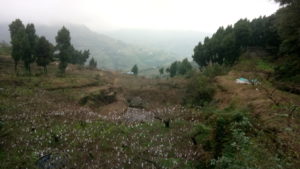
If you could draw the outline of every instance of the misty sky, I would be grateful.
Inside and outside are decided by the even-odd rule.
[[[0,0],[0,22],[10,22],[16,18],[19,18],[25,22],[31,22],[50,25],[60,23],[58,24],[68,23],[83,24],[96,31],[115,29],[128,29],[126,28],[143,29],[184,30],[193,30],[205,32],[215,32],[219,26],[226,26],[235,22],[241,18],[247,18],[252,19],[264,15],[269,15],[275,12],[280,7],[271,0]]]

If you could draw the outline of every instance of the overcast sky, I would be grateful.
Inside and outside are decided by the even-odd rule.
[[[205,32],[215,32],[220,25],[226,26],[232,24],[241,18],[247,18],[252,19],[264,15],[269,15],[275,12],[280,7],[271,0],[0,0],[0,22],[10,22],[16,18],[19,18],[25,22],[31,22],[45,24],[49,24],[60,23],[58,24],[68,23],[83,24],[95,31],[115,29],[128,29],[126,28],[143,29],[184,30],[193,30]]]

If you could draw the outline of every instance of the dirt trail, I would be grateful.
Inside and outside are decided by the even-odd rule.
[[[278,137],[274,141],[276,145],[281,147],[298,158],[299,158],[300,143],[299,140],[300,129],[299,126],[300,122],[295,116],[300,112],[294,112],[294,115],[291,115],[291,105],[300,105],[300,99],[299,95],[289,93],[278,90],[270,86],[266,87],[267,85],[263,84],[254,86],[253,85],[239,84],[235,83],[235,79],[242,77],[242,73],[232,71],[227,74],[229,75],[221,76],[217,77],[215,80],[218,87],[218,90],[215,97],[219,104],[218,104],[220,108],[224,108],[228,106],[233,103],[236,106],[242,108],[250,108],[251,112],[257,120],[258,120],[263,124],[262,129],[263,130],[273,134],[269,135]],[[300,111],[295,109],[293,110]]]
[[[299,96],[281,91],[267,85],[263,84],[256,85],[244,84],[238,84],[234,81],[238,78],[243,77],[242,73],[231,71],[227,75],[223,76],[219,76],[215,79],[218,87],[218,91],[215,97],[218,102],[220,107],[223,108],[231,104],[232,103],[237,105],[241,107],[246,106],[252,109],[255,114],[260,114],[270,112],[271,107],[278,102],[283,104],[287,104],[289,103],[293,104],[300,105]]]
[[[152,115],[148,112],[161,107],[164,107],[170,105],[177,105],[181,103],[185,90],[185,86],[186,80],[180,79],[175,79],[170,80],[162,79],[150,79],[138,76],[129,75],[125,75],[117,72],[104,72],[101,78],[106,80],[106,85],[103,86],[87,88],[86,91],[89,91],[89,93],[93,93],[100,90],[104,90],[111,89],[116,92],[116,101],[110,104],[102,106],[97,109],[97,112],[102,115],[107,115],[120,116],[120,118],[130,122],[133,121],[147,121],[152,119]],[[142,107],[131,107],[132,100],[140,100]]]
[[[218,86],[218,91],[215,97],[219,104],[220,108],[222,108],[226,107],[231,104],[234,104],[241,107],[245,106],[253,108],[255,114],[259,114],[264,112],[266,110],[273,104],[272,102],[260,88],[259,86],[255,86],[247,84],[238,84],[234,81],[238,78],[242,76],[234,72],[229,72],[228,75],[223,76],[219,76],[215,79]]]

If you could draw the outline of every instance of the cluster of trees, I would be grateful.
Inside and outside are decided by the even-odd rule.
[[[92,59],[91,58],[89,62],[89,66],[92,70],[93,69],[97,68],[97,61],[93,58]]]
[[[170,73],[170,77],[173,77],[177,75],[184,75],[191,71],[192,70],[192,66],[190,62],[189,62],[187,58],[186,58],[181,61],[176,61],[172,63],[170,67],[166,69],[166,72]]]
[[[161,75],[165,74],[164,73],[164,68],[163,67],[159,69],[160,76]]]
[[[261,17],[250,21],[246,19],[242,19],[235,23],[233,26],[231,25],[225,28],[221,26],[212,37],[206,37],[203,43],[201,41],[194,49],[194,53],[193,58],[195,62],[199,64],[200,67],[206,66],[211,63],[214,63],[230,65],[234,64],[238,59],[241,53],[250,47],[261,48],[269,52],[275,56],[277,56],[272,59],[276,59],[280,56],[286,58],[290,58],[289,60],[281,63],[276,69],[276,73],[277,77],[282,78],[299,73],[300,71],[300,5],[300,1],[290,0],[274,0],[283,6],[276,13],[268,17]]]
[[[138,68],[137,64],[136,64],[132,67],[131,72],[133,72],[134,75],[138,75]]]
[[[277,20],[276,26],[280,37],[281,38],[281,42],[279,50],[280,51],[280,55],[285,57],[285,62],[280,62],[280,64],[275,70],[275,75],[278,80],[289,81],[295,82],[299,84],[300,82],[300,0],[274,0],[282,5],[282,8],[278,10],[276,14]]]
[[[56,47],[52,44],[43,36],[40,37],[36,35],[36,32],[34,24],[27,24],[25,28],[25,26],[20,19],[15,19],[9,26],[12,47],[11,54],[15,64],[15,70],[17,73],[17,67],[19,62],[23,60],[25,70],[31,73],[31,64],[36,62],[38,66],[44,67],[44,72],[47,73],[47,65],[52,61],[56,59],[60,60],[59,66],[60,73],[64,73],[68,63],[83,65],[90,56],[89,50],[78,51],[72,46],[71,41],[70,32],[64,27],[58,31],[56,38]]]
[[[250,47],[258,47],[267,49],[272,52],[276,52],[280,43],[278,34],[276,29],[274,25],[275,19],[274,15],[267,17],[261,17],[250,21],[246,19],[242,19],[235,23],[233,26],[231,25],[225,28],[221,26],[214,35],[213,33],[212,38],[206,37],[203,43],[201,41],[195,48],[193,57],[194,61],[198,63],[200,67],[205,66],[211,63],[225,64],[230,65],[234,64],[238,58],[241,52],[245,50]]]

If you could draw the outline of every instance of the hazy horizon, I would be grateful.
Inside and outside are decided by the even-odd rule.
[[[101,1],[93,0],[42,0],[28,0],[24,1],[18,0],[2,0],[0,8],[0,23],[9,23],[18,17],[26,23],[31,22],[38,24],[48,25],[65,24],[75,24],[84,25],[94,31],[103,31],[131,29],[144,30],[157,30],[180,31],[195,31],[212,33],[216,31],[218,27],[233,24],[241,18],[253,19],[261,16],[273,14],[279,7],[279,5],[270,0],[229,0],[225,2],[221,2],[216,0],[207,1],[197,0],[142,0],[129,0],[125,1],[119,0]]]

